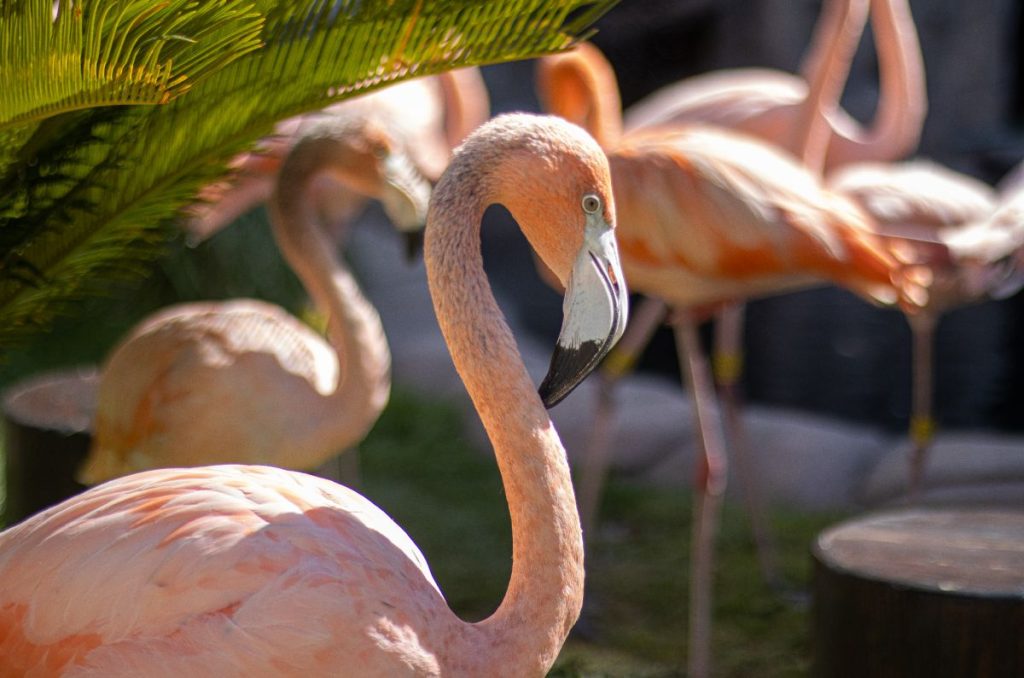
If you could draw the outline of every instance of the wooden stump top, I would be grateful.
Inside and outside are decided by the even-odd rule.
[[[1024,510],[968,508],[946,509],[919,508],[898,510],[855,518],[827,530],[820,535],[814,545],[815,556],[834,569],[860,577],[946,594],[1024,599]]]

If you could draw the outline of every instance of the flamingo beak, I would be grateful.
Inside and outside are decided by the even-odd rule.
[[[565,398],[600,362],[623,334],[628,314],[628,293],[625,285],[613,232],[599,215],[589,215],[584,244],[577,256],[567,284],[563,305],[563,322],[548,372],[538,390],[545,407],[551,408]]]
[[[406,154],[401,152],[392,152],[383,162],[384,189],[381,198],[382,205],[389,218],[406,240],[406,255],[409,261],[415,260],[422,250],[423,232],[431,191],[431,184]]]

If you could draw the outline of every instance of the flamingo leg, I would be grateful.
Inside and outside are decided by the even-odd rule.
[[[718,313],[716,320],[712,359],[712,366],[723,418],[723,429],[728,448],[733,454],[736,474],[741,486],[748,514],[757,557],[763,578],[773,589],[780,590],[784,587],[780,573],[777,544],[766,519],[765,502],[761,494],[751,450],[741,415],[741,398],[738,387],[743,369],[742,337],[744,318],[744,304],[731,304]]]
[[[587,444],[587,453],[581,463],[579,476],[577,481],[578,503],[581,516],[581,523],[586,545],[590,545],[596,527],[601,495],[611,460],[611,453],[615,427],[615,413],[614,390],[620,379],[632,372],[637,360],[650,341],[654,333],[664,320],[667,310],[663,301],[646,297],[632,316],[631,320],[622,338],[605,359],[598,373],[598,392],[592,431]]]
[[[937,320],[933,314],[926,312],[920,312],[907,318],[913,338],[912,361],[912,409],[910,423],[911,452],[908,482],[908,497],[915,499],[921,490],[927,454],[933,439],[936,425],[933,415],[933,379],[934,359],[933,355],[935,332]]]
[[[694,678],[707,678],[710,674],[714,555],[714,546],[718,528],[720,511],[727,480],[727,462],[720,424],[714,417],[712,410],[715,397],[710,367],[700,345],[696,322],[692,313],[687,309],[676,309],[673,321],[680,364],[685,366],[686,384],[693,400],[700,452],[699,465],[695,477],[693,526],[691,552],[688,675]]]

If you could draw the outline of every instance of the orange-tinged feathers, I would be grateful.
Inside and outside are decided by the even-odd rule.
[[[682,305],[706,304],[778,292],[818,280],[832,280],[881,303],[891,304],[913,292],[904,288],[896,263],[869,231],[869,218],[853,203],[823,189],[817,179],[788,156],[767,145],[733,133],[697,126],[630,135],[609,152],[615,192],[624,269],[633,289]]]
[[[31,678],[45,678],[49,676],[59,676],[70,668],[80,664],[86,655],[101,643],[101,637],[94,633],[85,633],[68,636],[53,644],[38,644],[31,641],[24,632],[29,605],[9,603],[0,607],[0,667],[4,675]]]

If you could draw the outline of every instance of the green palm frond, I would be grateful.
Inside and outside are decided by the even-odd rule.
[[[44,0],[0,1],[0,129],[50,117],[66,111],[106,105],[164,103],[186,91],[200,77],[259,47],[263,18],[250,0],[202,2],[198,0],[167,0],[158,3],[147,0],[60,0],[57,4]]]
[[[261,48],[210,69],[182,95],[165,105],[72,110],[50,119],[19,139],[8,166],[0,171],[0,348],[28,334],[76,299],[99,292],[112,279],[142,273],[174,232],[173,216],[193,199],[199,187],[223,174],[228,159],[271,131],[276,121],[407,78],[460,67],[526,58],[569,48],[615,0],[397,0],[387,3],[368,0],[251,0],[262,21]],[[132,6],[153,4],[134,0]],[[0,143],[8,142],[0,128]]]

